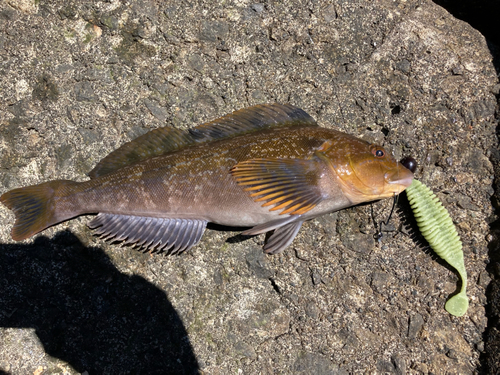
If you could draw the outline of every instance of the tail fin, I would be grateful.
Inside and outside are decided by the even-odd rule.
[[[74,216],[64,217],[57,213],[55,204],[56,192],[63,188],[68,188],[76,182],[71,181],[59,180],[44,183],[37,185],[20,188],[9,191],[0,196],[0,202],[2,203],[14,212],[16,220],[11,232],[12,238],[17,241],[23,240],[51,226]]]

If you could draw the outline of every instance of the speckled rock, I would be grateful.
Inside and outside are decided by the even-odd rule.
[[[488,46],[480,33],[430,1],[268,1],[261,3],[241,0],[223,3],[216,1],[37,1],[11,0],[0,3],[0,191],[53,179],[82,180],[101,158],[128,140],[160,125],[186,129],[251,104],[274,102],[291,103],[309,112],[320,124],[384,144],[398,159],[411,154],[419,163],[416,177],[437,192],[452,216],[464,244],[465,263],[469,277],[470,308],[463,318],[452,317],[443,309],[448,296],[457,291],[458,276],[423,246],[412,230],[412,216],[404,197],[380,240],[375,238],[379,222],[388,217],[392,202],[383,201],[338,212],[307,222],[289,249],[277,256],[262,255],[263,236],[244,238],[226,228],[211,227],[197,247],[179,256],[166,257],[141,253],[96,239],[86,225],[84,216],[48,229],[36,238],[16,245],[8,235],[14,216],[2,205],[0,220],[0,370],[11,374],[144,373],[268,374],[429,373],[472,374],[478,371],[487,323],[488,249],[493,247],[488,224],[494,219],[493,194],[494,168],[490,159],[497,142],[494,119],[498,81]]]

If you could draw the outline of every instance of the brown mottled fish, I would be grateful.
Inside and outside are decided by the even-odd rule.
[[[88,225],[107,239],[119,240],[153,251],[181,252],[199,243],[208,222],[231,226],[253,227],[242,233],[252,235],[274,231],[264,248],[267,253],[279,253],[291,243],[305,220],[361,203],[391,197],[400,193],[412,182],[413,174],[382,148],[341,132],[320,127],[306,112],[290,105],[270,104],[246,108],[184,132],[173,128],[158,128],[124,145],[103,159],[89,174],[90,180],[82,182],[58,180],[12,190],[3,194],[0,201],[15,213],[16,220],[11,233],[14,240],[23,240],[51,226],[80,215],[98,214]]]

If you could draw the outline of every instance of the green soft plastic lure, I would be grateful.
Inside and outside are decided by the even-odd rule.
[[[414,179],[412,183],[406,190],[407,197],[411,206],[419,228],[422,234],[436,254],[457,270],[462,280],[462,286],[460,292],[450,298],[445,305],[445,309],[451,314],[455,316],[460,316],[464,315],[468,307],[468,299],[466,294],[467,276],[465,268],[462,248],[462,244],[455,227],[449,214],[436,195],[426,186],[420,182]]]

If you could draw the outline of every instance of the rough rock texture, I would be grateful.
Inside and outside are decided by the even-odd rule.
[[[361,373],[470,374],[479,371],[487,322],[485,290],[490,283],[488,250],[496,246],[488,224],[496,219],[492,204],[494,169],[490,159],[497,149],[494,114],[499,87],[489,48],[481,34],[430,1],[298,1],[234,2],[124,1],[54,1],[8,0],[0,4],[0,191],[53,179],[82,180],[97,161],[124,142],[158,126],[189,127],[249,105],[276,101],[297,105],[315,117],[322,126],[336,128],[385,145],[399,158],[410,154],[420,162],[416,177],[436,191],[450,212],[462,237],[469,284],[470,307],[465,317],[451,317],[443,308],[448,296],[457,290],[458,276],[428,250],[414,233],[411,213],[403,196],[396,214],[380,242],[374,239],[376,225],[387,217],[392,202],[384,201],[327,215],[306,223],[290,248],[279,256],[262,254],[263,235],[246,240],[234,232],[212,227],[197,247],[178,257],[151,256],[94,238],[82,217],[51,228],[35,239],[16,245],[8,236],[14,215],[0,206],[0,370],[11,374],[96,373],[263,373],[334,374]]]
[[[496,210],[496,216],[490,224],[489,251],[490,261],[486,268],[492,278],[486,293],[488,300],[486,311],[488,318],[488,325],[484,335],[485,339],[485,349],[480,357],[481,365],[480,372],[487,374],[500,374],[500,221],[498,214],[500,207],[500,151],[497,147],[492,149],[490,159],[493,165],[495,178],[493,184],[495,192],[492,198],[493,206]],[[461,0],[457,1],[451,0],[435,0],[436,3],[443,6],[456,17],[469,23],[483,33],[493,57],[493,62],[498,75],[500,73],[500,36],[497,25],[500,12],[500,2],[493,0]],[[496,111],[497,125],[500,118],[500,88],[498,85],[494,90],[498,103]],[[497,126],[497,139],[500,134],[500,126]]]

